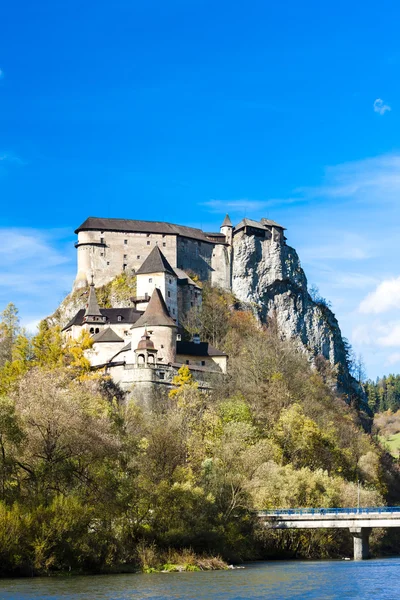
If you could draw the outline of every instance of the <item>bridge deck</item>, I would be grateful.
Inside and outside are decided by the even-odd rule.
[[[400,507],[374,507],[372,508],[321,509],[298,509],[267,511],[258,511],[257,515],[268,527],[277,529],[302,528],[355,528],[392,527],[400,527]]]

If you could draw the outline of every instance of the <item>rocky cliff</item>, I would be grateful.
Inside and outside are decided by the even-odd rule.
[[[263,323],[267,322],[268,318],[275,318],[282,337],[298,340],[302,348],[312,356],[323,355],[333,365],[337,365],[343,379],[349,379],[346,361],[346,351],[338,322],[331,310],[322,303],[315,303],[308,293],[307,280],[296,251],[289,246],[254,236],[238,235],[234,239],[233,262],[233,276],[232,291],[239,300],[254,304]]]

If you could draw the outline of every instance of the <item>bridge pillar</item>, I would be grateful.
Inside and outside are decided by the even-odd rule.
[[[351,532],[353,536],[354,546],[354,560],[363,560],[369,558],[369,537],[371,532],[371,528],[361,527],[363,528],[350,528],[350,532]]]

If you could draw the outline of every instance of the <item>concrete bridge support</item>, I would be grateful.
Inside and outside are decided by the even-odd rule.
[[[353,536],[354,546],[354,560],[363,560],[369,558],[369,538],[372,528],[362,527],[358,527],[354,528],[350,528],[350,532],[351,532]]]

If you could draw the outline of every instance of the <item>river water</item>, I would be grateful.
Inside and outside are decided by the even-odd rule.
[[[359,562],[347,561],[298,561],[266,562],[249,564],[243,569],[225,571],[157,574],[140,574],[0,580],[0,600],[6,600],[132,600],[168,600],[172,599],[227,600],[267,599],[271,600],[306,599],[329,600],[337,599],[392,600],[400,599],[400,558]]]

